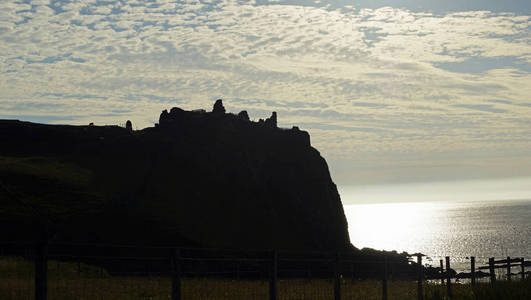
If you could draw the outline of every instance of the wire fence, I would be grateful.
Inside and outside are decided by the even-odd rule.
[[[421,254],[415,260],[401,255],[362,255],[350,253],[332,253],[320,252],[298,253],[267,251],[248,251],[190,248],[152,247],[139,247],[115,245],[81,244],[56,244],[42,245],[20,244],[0,245],[0,299],[221,299],[298,299],[422,299],[426,283],[433,283],[447,288],[448,298],[452,298],[452,284],[460,280],[498,280],[503,278],[501,270],[508,272],[504,279],[515,280],[529,274],[524,271],[530,264],[523,259],[490,259],[491,264],[487,266],[473,265],[470,273],[457,273],[452,270],[450,258],[438,267],[423,267]],[[486,266],[489,272],[483,272]]]

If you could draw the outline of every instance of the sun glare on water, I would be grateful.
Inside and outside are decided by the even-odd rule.
[[[367,247],[382,250],[406,251],[410,253],[422,252],[434,256],[459,255],[464,257],[481,252],[486,255],[502,254],[512,248],[513,254],[521,255],[525,252],[529,227],[529,213],[531,198],[531,177],[520,178],[418,183],[357,187],[342,187],[340,191],[352,244],[359,248]]]
[[[434,205],[439,205],[432,203],[383,203],[380,204],[345,205],[344,209],[349,225],[349,230],[351,242],[359,248],[367,247],[382,250],[414,251],[420,236],[428,236],[434,232],[439,231],[437,227],[444,215],[437,215],[437,210],[429,209]]]

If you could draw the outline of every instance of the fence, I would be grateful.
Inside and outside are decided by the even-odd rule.
[[[525,267],[531,265],[522,258],[497,260],[489,259],[489,265],[476,268],[474,256],[470,258],[470,273],[457,274],[451,269],[450,257],[445,257],[446,268],[440,260],[440,268],[431,269],[422,267],[422,254],[417,254],[415,263],[398,254],[380,255],[361,255],[351,253],[252,251],[188,248],[154,247],[139,247],[116,245],[78,244],[56,244],[42,245],[7,244],[0,247],[3,257],[24,257],[25,267],[33,281],[32,285],[25,283],[24,288],[33,289],[35,300],[45,300],[50,293],[49,289],[84,289],[75,285],[92,285],[86,290],[110,290],[107,298],[120,299],[120,293],[137,288],[142,284],[150,286],[138,293],[147,299],[154,299],[154,294],[161,293],[172,299],[199,298],[187,296],[207,291],[212,295],[209,299],[333,299],[354,299],[356,294],[367,292],[371,297],[365,296],[360,299],[368,299],[376,295],[378,299],[388,300],[393,292],[406,293],[417,299],[423,299],[423,289],[426,279],[440,280],[442,286],[446,285],[448,298],[453,299],[452,279],[469,278],[474,286],[477,278],[489,277],[493,284],[496,280],[496,271],[502,268],[507,271],[507,281],[517,275],[511,273],[511,268],[521,267],[521,279],[526,275]],[[379,287],[367,287],[360,280],[378,282]],[[113,278],[128,277],[127,283],[119,283]],[[400,280],[408,283],[399,286],[393,283]],[[76,281],[71,279],[77,276],[85,279]],[[480,271],[489,269],[489,273]],[[27,267],[30,260],[33,264]]]
[[[463,279],[469,279],[471,285],[475,286],[478,280],[487,277],[492,285],[497,281],[495,280],[502,278],[502,274],[497,274],[496,271],[503,268],[507,272],[505,276],[508,281],[511,281],[512,277],[519,274],[522,280],[529,276],[529,272],[526,273],[525,268],[531,266],[531,262],[527,261],[523,258],[512,258],[508,257],[505,259],[497,260],[493,257],[488,257],[488,264],[484,266],[480,266],[476,268],[476,257],[472,256],[465,258],[470,261],[470,272],[457,273],[451,268],[450,257],[445,257],[446,268],[444,268],[444,264],[442,259],[439,261],[440,265],[439,269],[440,271],[440,283],[442,286],[446,285],[446,292],[449,299],[454,299],[451,280],[454,279],[458,280]],[[521,272],[517,273],[512,273],[512,268],[519,267]],[[481,270],[487,270],[490,272],[484,272]]]

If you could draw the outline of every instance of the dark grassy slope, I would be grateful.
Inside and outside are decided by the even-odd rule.
[[[310,144],[308,133],[297,129],[283,130],[269,124],[252,122],[231,114],[187,112],[175,109],[162,120],[160,126],[132,132],[116,126],[54,126],[15,121],[0,121],[0,216],[2,240],[32,240],[46,228],[48,238],[60,241],[81,241],[136,244],[185,245],[233,248],[304,250],[344,250],[350,248],[346,221],[336,187],[331,179],[326,162]]]

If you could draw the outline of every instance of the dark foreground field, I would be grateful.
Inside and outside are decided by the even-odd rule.
[[[111,276],[100,268],[81,264],[49,261],[48,298],[64,300],[69,299],[128,299],[171,299],[171,278],[154,276],[145,277],[125,276]],[[269,282],[265,280],[249,280],[233,278],[227,279],[183,278],[181,282],[182,286],[182,299],[198,300],[203,299],[221,300],[254,299],[269,299]],[[33,299],[33,263],[21,259],[5,258],[0,260],[0,300],[14,300]],[[489,282],[479,283],[473,288],[468,284],[453,284],[454,299],[522,300],[531,298],[531,279],[526,280],[498,281],[493,287]],[[333,299],[333,281],[329,279],[308,279],[280,279],[278,283],[279,300],[319,299]],[[341,282],[342,299],[382,299],[382,291],[381,280],[355,280],[343,278]],[[389,300],[417,299],[417,283],[413,281],[397,281],[390,280],[388,284]],[[424,282],[424,300],[448,299],[446,295],[446,287],[436,283]]]

